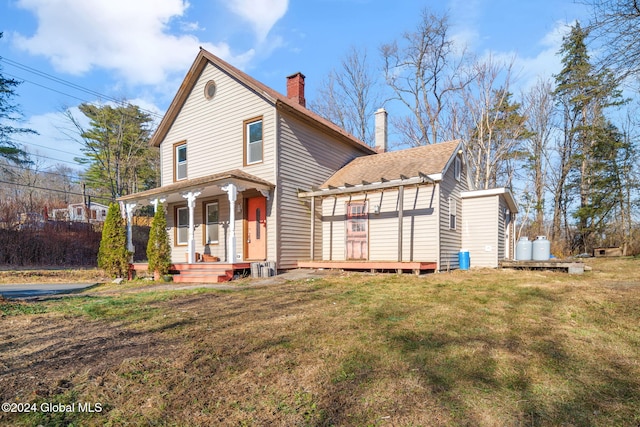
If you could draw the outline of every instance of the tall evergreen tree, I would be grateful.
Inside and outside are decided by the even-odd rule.
[[[164,206],[162,203],[158,203],[151,227],[148,241],[147,250],[148,268],[150,272],[158,273],[160,276],[168,274],[171,264],[171,249],[169,241],[169,237],[167,231],[167,224]]]
[[[559,232],[560,214],[566,218],[571,196],[577,193],[579,203],[573,215],[577,220],[577,235],[571,246],[586,252],[595,232],[593,225],[598,222],[596,212],[591,208],[603,195],[598,193],[609,191],[601,185],[601,168],[597,166],[599,153],[604,152],[600,144],[609,144],[611,140],[605,136],[611,134],[608,123],[604,114],[606,108],[623,103],[621,93],[611,74],[606,70],[599,71],[592,66],[586,44],[588,33],[577,22],[564,39],[561,50],[563,68],[557,76],[555,95],[564,112],[564,139],[562,163],[563,174],[557,188],[560,194],[556,194],[556,209],[554,221],[554,235]],[[565,220],[565,228],[569,226]],[[564,234],[569,238],[569,232]]]
[[[127,249],[126,244],[126,231],[123,217],[122,217],[119,204],[115,203],[111,203],[108,210],[107,217],[104,224],[102,234],[98,256],[98,267],[104,269],[107,274],[114,277],[126,277],[128,270],[130,254]]]
[[[19,164],[29,163],[28,154],[17,145],[11,137],[15,134],[35,134],[36,132],[32,129],[14,126],[21,120],[22,116],[18,107],[13,101],[16,95],[15,88],[22,83],[17,80],[4,77],[0,67],[0,156],[14,163]],[[0,39],[4,34],[0,32]]]
[[[109,105],[99,106],[88,104],[80,104],[79,109],[91,122],[87,129],[68,111],[67,116],[75,127],[83,147],[84,157],[76,159],[80,163],[89,165],[84,175],[88,187],[97,191],[101,196],[115,198],[154,187],[156,186],[159,161],[158,152],[148,146],[152,121],[150,115],[140,110],[139,106],[131,105],[113,107]]]

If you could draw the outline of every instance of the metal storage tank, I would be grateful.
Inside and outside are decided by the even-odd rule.
[[[525,236],[521,236],[516,246],[516,260],[532,260],[532,242]]]
[[[533,242],[532,246],[533,260],[540,261],[545,261],[550,259],[550,241],[546,239],[546,236],[537,236],[536,240]]]

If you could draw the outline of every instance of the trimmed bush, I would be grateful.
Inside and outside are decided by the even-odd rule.
[[[98,256],[98,267],[104,269],[106,273],[113,277],[126,277],[128,271],[130,254],[127,249],[126,244],[126,233],[125,224],[121,214],[119,204],[111,202],[103,229]]]
[[[171,264],[171,248],[169,242],[169,237],[167,231],[167,224],[165,210],[162,203],[158,203],[154,217],[151,226],[147,248],[148,270],[162,276],[168,274]]]

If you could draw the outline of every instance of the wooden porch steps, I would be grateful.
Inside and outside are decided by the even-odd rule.
[[[170,272],[175,283],[218,283],[230,281],[238,271],[247,272],[250,268],[250,263],[237,263],[233,264],[225,263],[211,263],[202,262],[193,264],[183,263],[178,263],[171,265]],[[141,271],[146,271],[148,266],[145,264],[136,263],[131,265],[132,272]]]
[[[172,269],[173,279],[174,283],[217,283],[226,282],[232,280],[236,271],[250,269],[250,263],[226,264],[228,263],[200,263],[188,264],[174,264]]]

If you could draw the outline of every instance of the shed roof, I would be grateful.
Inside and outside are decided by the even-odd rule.
[[[411,178],[423,175],[434,175],[443,173],[451,159],[458,150],[462,142],[458,140],[435,144],[356,158],[331,176],[320,188],[341,187],[360,184]]]

